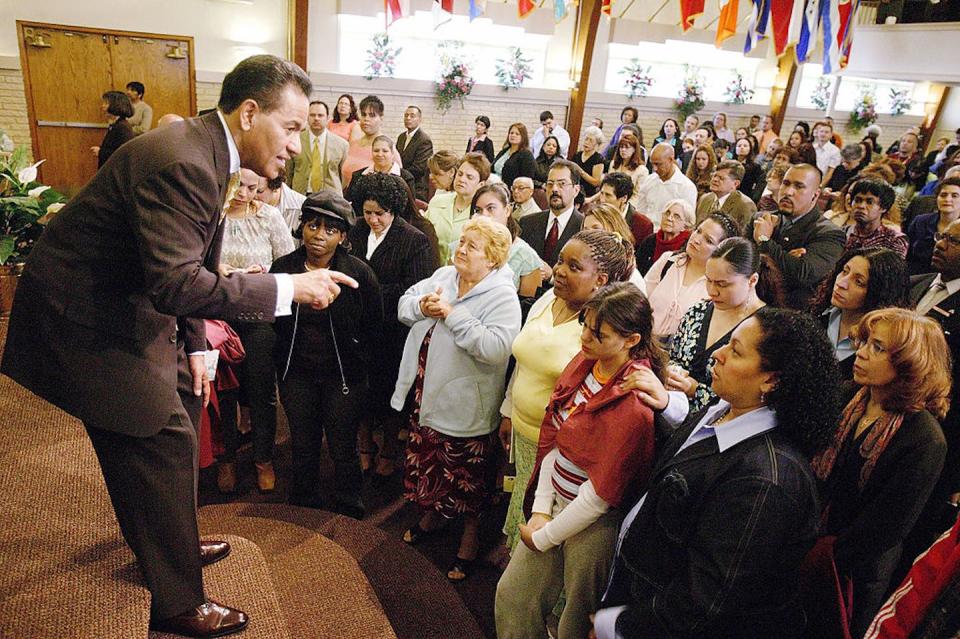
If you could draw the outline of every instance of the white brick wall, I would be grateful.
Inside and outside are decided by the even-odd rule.
[[[15,144],[31,147],[30,133],[22,74],[19,69],[8,69],[0,68],[0,126],[13,140]]]

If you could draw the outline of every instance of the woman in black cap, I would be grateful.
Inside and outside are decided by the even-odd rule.
[[[367,372],[381,347],[383,314],[380,285],[371,267],[348,253],[347,236],[354,218],[350,204],[340,196],[326,190],[309,196],[303,204],[300,224],[294,233],[303,243],[302,247],[272,263],[271,273],[297,273],[328,268],[348,274],[359,282],[359,288],[345,291],[326,309],[318,310],[306,305],[293,304],[293,314],[276,318],[277,346],[275,353],[281,401],[290,424],[294,475],[290,503],[318,508],[319,458],[325,433],[334,468],[333,497],[329,509],[359,519],[363,517],[364,508],[360,497],[362,478],[357,451],[357,434],[361,402],[365,392]]]

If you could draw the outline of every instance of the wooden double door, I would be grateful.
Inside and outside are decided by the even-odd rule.
[[[97,159],[89,147],[99,146],[105,134],[107,125],[101,109],[102,94],[109,90],[124,91],[127,82],[138,81],[146,86],[144,99],[153,109],[153,125],[164,114],[173,112],[187,118],[195,114],[196,100],[192,37],[127,32],[17,21],[20,49],[34,154],[35,159],[46,159],[40,168],[42,181],[69,195],[79,190],[97,171]]]

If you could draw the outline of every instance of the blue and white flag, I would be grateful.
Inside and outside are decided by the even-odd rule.
[[[815,40],[820,24],[820,0],[807,0],[799,40],[796,49],[796,53],[798,62],[806,62],[815,47]]]
[[[839,9],[839,0],[821,0],[821,18],[823,45],[823,74],[830,74],[839,71],[840,53],[839,38],[842,37],[841,30],[841,23]]]
[[[744,46],[744,54],[750,53],[763,38],[766,37],[766,32],[770,14],[770,0],[751,0],[752,7],[747,28]]]

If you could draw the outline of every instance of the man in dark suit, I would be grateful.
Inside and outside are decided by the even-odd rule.
[[[433,146],[431,138],[421,128],[422,112],[419,107],[412,105],[407,107],[404,113],[404,124],[406,131],[399,135],[397,141],[397,149],[400,154],[403,168],[409,171],[413,174],[415,182],[415,197],[423,201],[428,201],[428,179],[429,173],[427,162],[433,154]]]
[[[544,187],[548,196],[548,210],[528,215],[520,219],[521,237],[532,247],[549,267],[556,263],[557,257],[568,240],[582,228],[583,216],[575,207],[575,199],[580,190],[579,172],[573,163],[564,159],[557,159],[551,166]]]
[[[913,531],[905,544],[904,561],[909,563],[920,552],[926,549],[932,541],[956,520],[960,498],[960,402],[956,402],[956,384],[960,377],[960,219],[951,223],[942,233],[938,233],[931,262],[934,273],[916,275],[911,278],[910,301],[918,313],[936,321],[941,325],[952,357],[952,375],[954,382],[954,400],[942,424],[944,435],[947,441],[947,456],[941,476]]]
[[[118,150],[82,191],[51,221],[29,256],[16,294],[1,371],[83,422],[98,458],[122,533],[136,556],[152,598],[151,629],[198,637],[219,636],[243,629],[248,620],[244,613],[205,599],[200,567],[224,557],[230,548],[223,543],[200,545],[196,515],[197,429],[201,405],[210,395],[204,360],[205,338],[202,317],[255,321],[290,313],[291,300],[326,307],[339,293],[336,281],[357,284],[339,274],[313,272],[300,275],[233,274],[224,278],[217,273],[222,235],[223,206],[237,186],[240,166],[274,179],[288,158],[300,152],[300,132],[306,121],[311,82],[301,69],[276,57],[263,55],[246,59],[225,77],[217,111],[145,133]]]
[[[754,239],[761,251],[771,257],[782,273],[788,306],[795,309],[806,310],[812,295],[822,280],[831,273],[843,251],[845,236],[843,230],[823,217],[816,205],[820,192],[820,171],[813,165],[799,164],[790,167],[784,176],[779,194],[779,211],[775,214],[764,214],[754,219],[752,226],[744,235]]]

